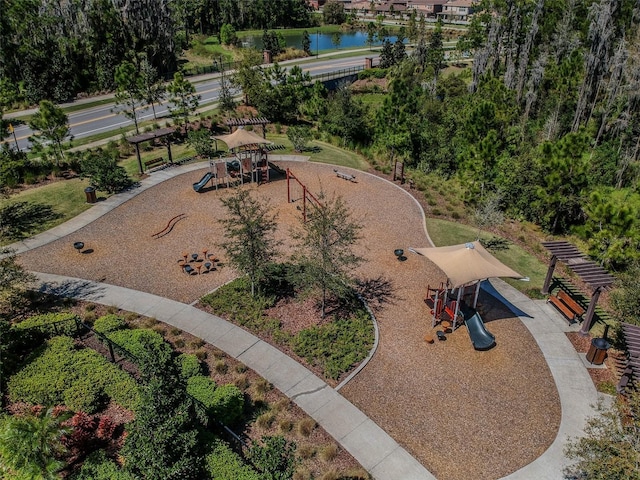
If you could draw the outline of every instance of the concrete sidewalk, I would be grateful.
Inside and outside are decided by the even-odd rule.
[[[600,397],[582,360],[566,336],[566,332],[578,331],[580,324],[569,325],[545,300],[532,300],[500,279],[492,279],[483,283],[483,289],[498,299],[513,311],[529,330],[539,346],[554,379],[561,403],[561,422],[556,438],[549,448],[533,462],[504,478],[511,480],[550,479],[563,479],[563,469],[569,464],[564,455],[564,448],[570,440],[583,435],[587,419],[596,415],[595,407]],[[525,435],[529,432],[521,432]]]
[[[56,295],[104,304],[154,318],[192,334],[215,346],[243,363],[267,380],[299,406],[321,426],[375,478],[381,480],[429,480],[435,478],[380,427],[327,384],[304,367],[274,347],[242,329],[216,316],[207,313],[192,306],[150,294],[112,285],[96,283],[80,279],[37,273],[38,278],[42,282],[41,291]]]

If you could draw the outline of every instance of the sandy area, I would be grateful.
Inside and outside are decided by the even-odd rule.
[[[337,178],[331,166],[281,162],[282,167],[288,166],[316,195],[322,189],[329,196],[340,195],[364,226],[359,252],[366,260],[356,273],[362,279],[385,279],[392,288],[389,298],[381,292],[379,298],[384,300],[376,312],[381,335],[379,348],[369,365],[340,392],[365,412],[440,479],[497,479],[535,460],[554,440],[560,421],[559,398],[544,358],[525,326],[502,305],[488,297],[481,297],[482,313],[488,329],[496,336],[497,346],[488,352],[474,351],[464,326],[448,336],[447,341],[426,344],[423,337],[431,331],[429,311],[423,301],[427,284],[435,285],[444,280],[444,274],[426,259],[408,252],[406,262],[399,262],[393,254],[393,249],[428,246],[419,208],[409,195],[382,179],[356,172],[357,184]],[[180,175],[146,191],[72,235],[19,256],[22,263],[30,270],[71,276],[119,285],[190,303],[237,275],[228,266],[203,275],[185,275],[179,265],[183,253],[201,253],[205,249],[224,260],[219,244],[223,241],[219,219],[226,215],[219,199],[230,192],[226,189],[195,193],[190,185],[200,179],[203,170]],[[286,180],[281,179],[253,189],[260,198],[267,198],[278,212],[278,236],[283,240],[282,259],[291,254],[289,230],[300,226],[302,200],[287,204]],[[187,218],[178,222],[169,234],[157,240],[151,236],[164,228],[171,217],[185,213]],[[91,253],[79,254],[73,247],[73,241],[83,241]],[[292,190],[294,200],[301,197],[300,189]]]

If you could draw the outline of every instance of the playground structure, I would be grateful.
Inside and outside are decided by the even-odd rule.
[[[466,324],[474,347],[481,350],[488,349],[495,345],[495,337],[484,326],[482,319],[475,309],[477,303],[481,282],[488,278],[499,277],[524,278],[520,274],[503,264],[489,253],[478,241],[449,246],[414,249],[409,250],[426,257],[442,270],[447,276],[447,289],[443,285],[438,289],[432,289],[428,286],[426,302],[430,306],[432,315],[432,328],[438,322],[444,320],[443,316],[451,320],[454,332],[459,318]],[[467,287],[474,288],[472,307],[467,306],[463,300]],[[458,294],[453,298],[455,289]]]
[[[269,165],[266,152],[261,150],[244,151],[235,157],[224,159],[217,161],[210,161],[210,170],[197,182],[192,184],[194,191],[200,193],[209,181],[216,190],[222,184],[228,187],[239,182],[242,184],[246,181],[262,184],[270,182],[269,169]]]
[[[442,283],[439,288],[433,288],[428,284],[425,302],[431,310],[432,316],[432,327],[434,327],[439,323],[447,330],[450,324],[455,329],[459,319],[467,328],[472,344],[476,350],[487,350],[491,348],[495,345],[495,336],[487,330],[483,321],[480,315],[475,309],[467,306],[463,298],[472,292],[467,292],[465,287],[458,287],[460,296],[460,300],[452,300],[449,295],[449,292]],[[451,294],[455,297],[453,288]],[[442,339],[441,334],[437,338]]]
[[[289,168],[286,169],[287,189],[287,203],[292,203],[301,199],[303,203],[302,208],[304,222],[306,222],[307,218],[307,202],[309,202],[316,207],[322,207],[321,203],[298,178],[293,174]]]

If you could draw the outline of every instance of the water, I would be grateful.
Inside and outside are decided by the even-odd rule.
[[[327,50],[332,50],[338,48],[332,41],[333,34],[322,33],[308,30],[311,42],[310,50],[314,54]],[[367,46],[368,33],[361,31],[354,31],[352,32],[343,32],[339,33],[341,39],[339,49],[359,48]],[[302,50],[302,34],[294,34],[282,32],[286,41],[287,47],[294,47]],[[246,46],[253,47],[259,50],[263,49],[262,35],[257,36],[249,36],[243,38],[243,45],[246,41]],[[389,36],[388,38],[391,43],[395,43],[398,36]],[[382,44],[382,40],[378,40],[371,45],[378,46]]]

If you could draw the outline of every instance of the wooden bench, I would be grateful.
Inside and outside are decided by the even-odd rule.
[[[157,158],[156,158],[144,161],[144,164],[147,170],[158,166],[167,164],[163,157],[159,157]]]
[[[570,321],[572,322],[580,319],[585,312],[585,309],[581,306],[563,290],[559,290],[556,295],[550,295],[547,301],[552,304]]]

